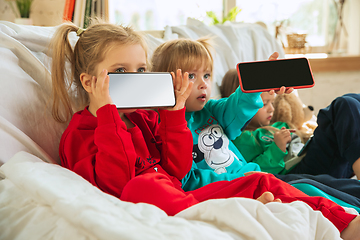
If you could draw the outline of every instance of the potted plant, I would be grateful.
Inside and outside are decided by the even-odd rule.
[[[32,24],[32,22],[30,18],[30,13],[31,5],[34,0],[7,0],[11,8],[15,15],[15,23],[22,24]]]
[[[213,11],[210,11],[206,12],[206,14],[211,20],[212,18],[212,24],[214,25],[218,24],[222,24],[226,22],[227,21],[234,21],[236,20],[236,16],[241,12],[241,9],[238,7],[236,6],[232,8],[226,16],[221,19],[219,19]]]

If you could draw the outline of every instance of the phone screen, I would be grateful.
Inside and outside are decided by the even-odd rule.
[[[175,99],[173,83],[171,74],[162,72],[161,73],[147,72],[145,73],[108,73],[110,78],[109,87],[110,96],[112,100],[116,105],[117,108],[140,108],[163,107],[171,107],[175,105]]]
[[[299,88],[314,87],[314,81],[310,66],[307,58],[295,58],[293,59],[283,59],[268,61],[244,62],[238,64],[238,73],[241,87],[244,92],[255,92],[271,90],[271,89],[278,90],[281,86]]]

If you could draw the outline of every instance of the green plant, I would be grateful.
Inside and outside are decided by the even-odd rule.
[[[232,8],[227,15],[228,16],[223,17],[221,21],[220,21],[216,15],[213,11],[210,11],[206,12],[206,15],[210,18],[212,19],[212,24],[216,25],[217,24],[222,24],[226,22],[227,21],[234,21],[236,20],[236,16],[240,13],[242,9],[240,9],[240,8],[236,6]]]
[[[13,11],[17,18],[18,17],[25,18],[29,18],[31,5],[33,1],[34,0],[6,0],[10,3],[9,4]],[[15,2],[15,6],[14,8],[14,4]]]

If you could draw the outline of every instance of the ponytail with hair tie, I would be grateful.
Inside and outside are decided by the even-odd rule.
[[[84,29],[79,27],[77,31],[76,32],[77,36],[79,36],[80,38],[81,34],[86,30]]]

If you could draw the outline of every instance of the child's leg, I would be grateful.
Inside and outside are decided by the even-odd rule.
[[[320,197],[310,197],[299,190],[284,182],[278,179],[271,174],[259,173],[254,173],[254,174],[236,179],[231,181],[223,181],[215,182],[198,189],[191,192],[199,202],[209,199],[237,197],[242,197],[256,199],[260,197],[264,192],[268,191],[272,193],[275,199],[278,198],[284,203],[289,203],[298,200],[302,201],[306,203],[315,210],[318,210],[336,226],[340,232],[347,227],[350,222],[355,218],[355,215],[346,213],[343,208],[330,200]]]
[[[172,181],[165,175],[160,173],[148,173],[146,174],[137,176],[128,182],[124,188],[120,198],[121,200],[136,203],[148,203],[156,206],[165,211],[168,215],[172,216],[185,209],[199,202],[190,194],[186,193],[181,189],[177,189],[174,185]]]
[[[287,203],[292,202],[298,200],[302,201],[308,204],[312,209],[321,211],[325,217],[329,219],[341,233],[356,216],[351,214],[346,213],[342,207],[330,200],[322,197],[310,197],[294,187],[286,183],[279,180],[269,173],[267,176],[263,176],[260,182],[258,191],[261,189],[265,189],[273,193],[275,198],[278,198],[282,200],[282,202]]]
[[[315,130],[313,139],[309,147],[306,155],[298,165],[292,169],[290,173],[306,173],[314,175],[323,174],[329,174],[335,177],[340,178],[344,177],[347,178],[351,177],[353,173],[352,167],[354,163],[360,156],[360,94],[347,94],[337,98],[326,108],[320,110],[317,118],[318,126]]]
[[[327,186],[331,188],[348,194],[359,199],[360,199],[360,181],[354,179],[342,178],[335,178],[329,175],[325,174],[318,175],[300,174],[289,174],[285,175],[275,174],[273,175],[287,183],[292,182],[295,180],[304,179],[313,180],[319,183]],[[357,201],[359,202],[354,205],[359,205],[360,201]],[[333,192],[329,195],[331,195],[335,196]],[[330,193],[330,192],[325,191],[326,193]],[[341,199],[346,202],[345,199]]]
[[[343,240],[360,240],[360,216],[357,216],[354,220],[349,223],[348,227],[341,232],[341,235],[340,235]]]

